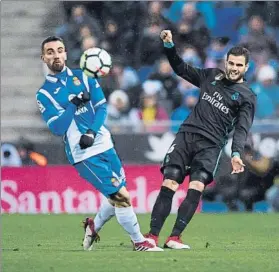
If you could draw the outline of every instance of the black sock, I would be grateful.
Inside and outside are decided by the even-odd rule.
[[[198,206],[201,195],[201,192],[197,190],[191,189],[189,189],[186,197],[181,204],[178,210],[177,218],[171,234],[171,236],[180,236],[183,231],[192,218]]]
[[[161,230],[166,219],[170,213],[172,204],[172,199],[175,192],[167,187],[163,186],[162,186],[160,191],[153,208],[151,216],[150,229],[150,233],[154,235],[158,236]]]

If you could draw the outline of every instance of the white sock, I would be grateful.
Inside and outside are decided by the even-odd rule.
[[[115,207],[110,204],[107,198],[104,198],[104,199],[98,212],[94,219],[94,224],[96,233],[97,232],[99,232],[106,222],[110,220],[115,214]]]
[[[115,213],[117,220],[119,223],[126,231],[130,235],[131,239],[134,243],[143,242],[145,239],[140,230],[140,227],[137,218],[136,214],[135,214],[133,209],[130,205],[130,207],[122,207],[124,208],[115,207]]]

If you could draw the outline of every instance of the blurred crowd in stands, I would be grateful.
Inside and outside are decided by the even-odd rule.
[[[224,69],[224,59],[229,48],[237,44],[241,44],[249,49],[251,53],[250,67],[246,79],[259,97],[255,120],[270,119],[275,119],[279,117],[279,95],[278,74],[279,64],[278,60],[279,50],[279,19],[275,12],[279,7],[278,2],[223,2],[155,1],[151,2],[143,1],[129,1],[117,2],[95,1],[91,2],[61,2],[65,12],[65,23],[55,29],[55,34],[61,36],[65,41],[68,51],[68,66],[78,68],[80,56],[84,50],[96,46],[106,49],[113,56],[113,66],[110,76],[101,79],[101,85],[109,102],[107,123],[116,132],[123,129],[123,124],[131,131],[163,132],[169,130],[176,132],[184,119],[188,116],[198,99],[199,91],[196,87],[175,75],[164,55],[162,43],[159,36],[162,29],[172,29],[174,41],[183,59],[194,66],[202,68],[218,67]],[[157,126],[159,120],[162,126]],[[168,126],[170,119],[172,125]]]

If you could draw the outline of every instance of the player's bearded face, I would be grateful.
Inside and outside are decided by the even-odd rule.
[[[228,59],[225,64],[225,70],[227,79],[234,82],[238,82],[238,83],[242,82],[246,71],[247,71],[249,65],[245,64],[245,57],[243,56],[238,56],[230,55]]]
[[[65,47],[63,43],[59,41],[55,41],[45,44],[44,48],[44,52],[42,56],[43,61],[44,61],[50,70],[54,73],[58,73],[62,71],[65,65],[66,57]]]

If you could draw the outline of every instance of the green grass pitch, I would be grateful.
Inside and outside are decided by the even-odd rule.
[[[2,215],[1,221],[2,229],[2,237],[1,241],[2,255],[1,267],[3,272],[77,272],[81,271],[104,272],[178,272],[182,271],[201,272],[221,272],[228,271],[251,272],[255,271],[264,272],[279,271],[279,214],[264,214],[256,213],[252,214],[238,213],[234,214],[196,214],[183,236],[183,240],[193,248],[189,251],[179,251],[167,250],[153,253],[132,251],[130,240],[114,218],[108,222],[100,233],[101,242],[95,245],[95,250],[90,252],[84,252],[81,247],[83,232],[81,224],[84,215]],[[168,218],[160,237],[160,245],[163,244],[173,225],[176,215],[172,215]],[[147,232],[148,228],[150,215],[138,215],[143,233]]]

